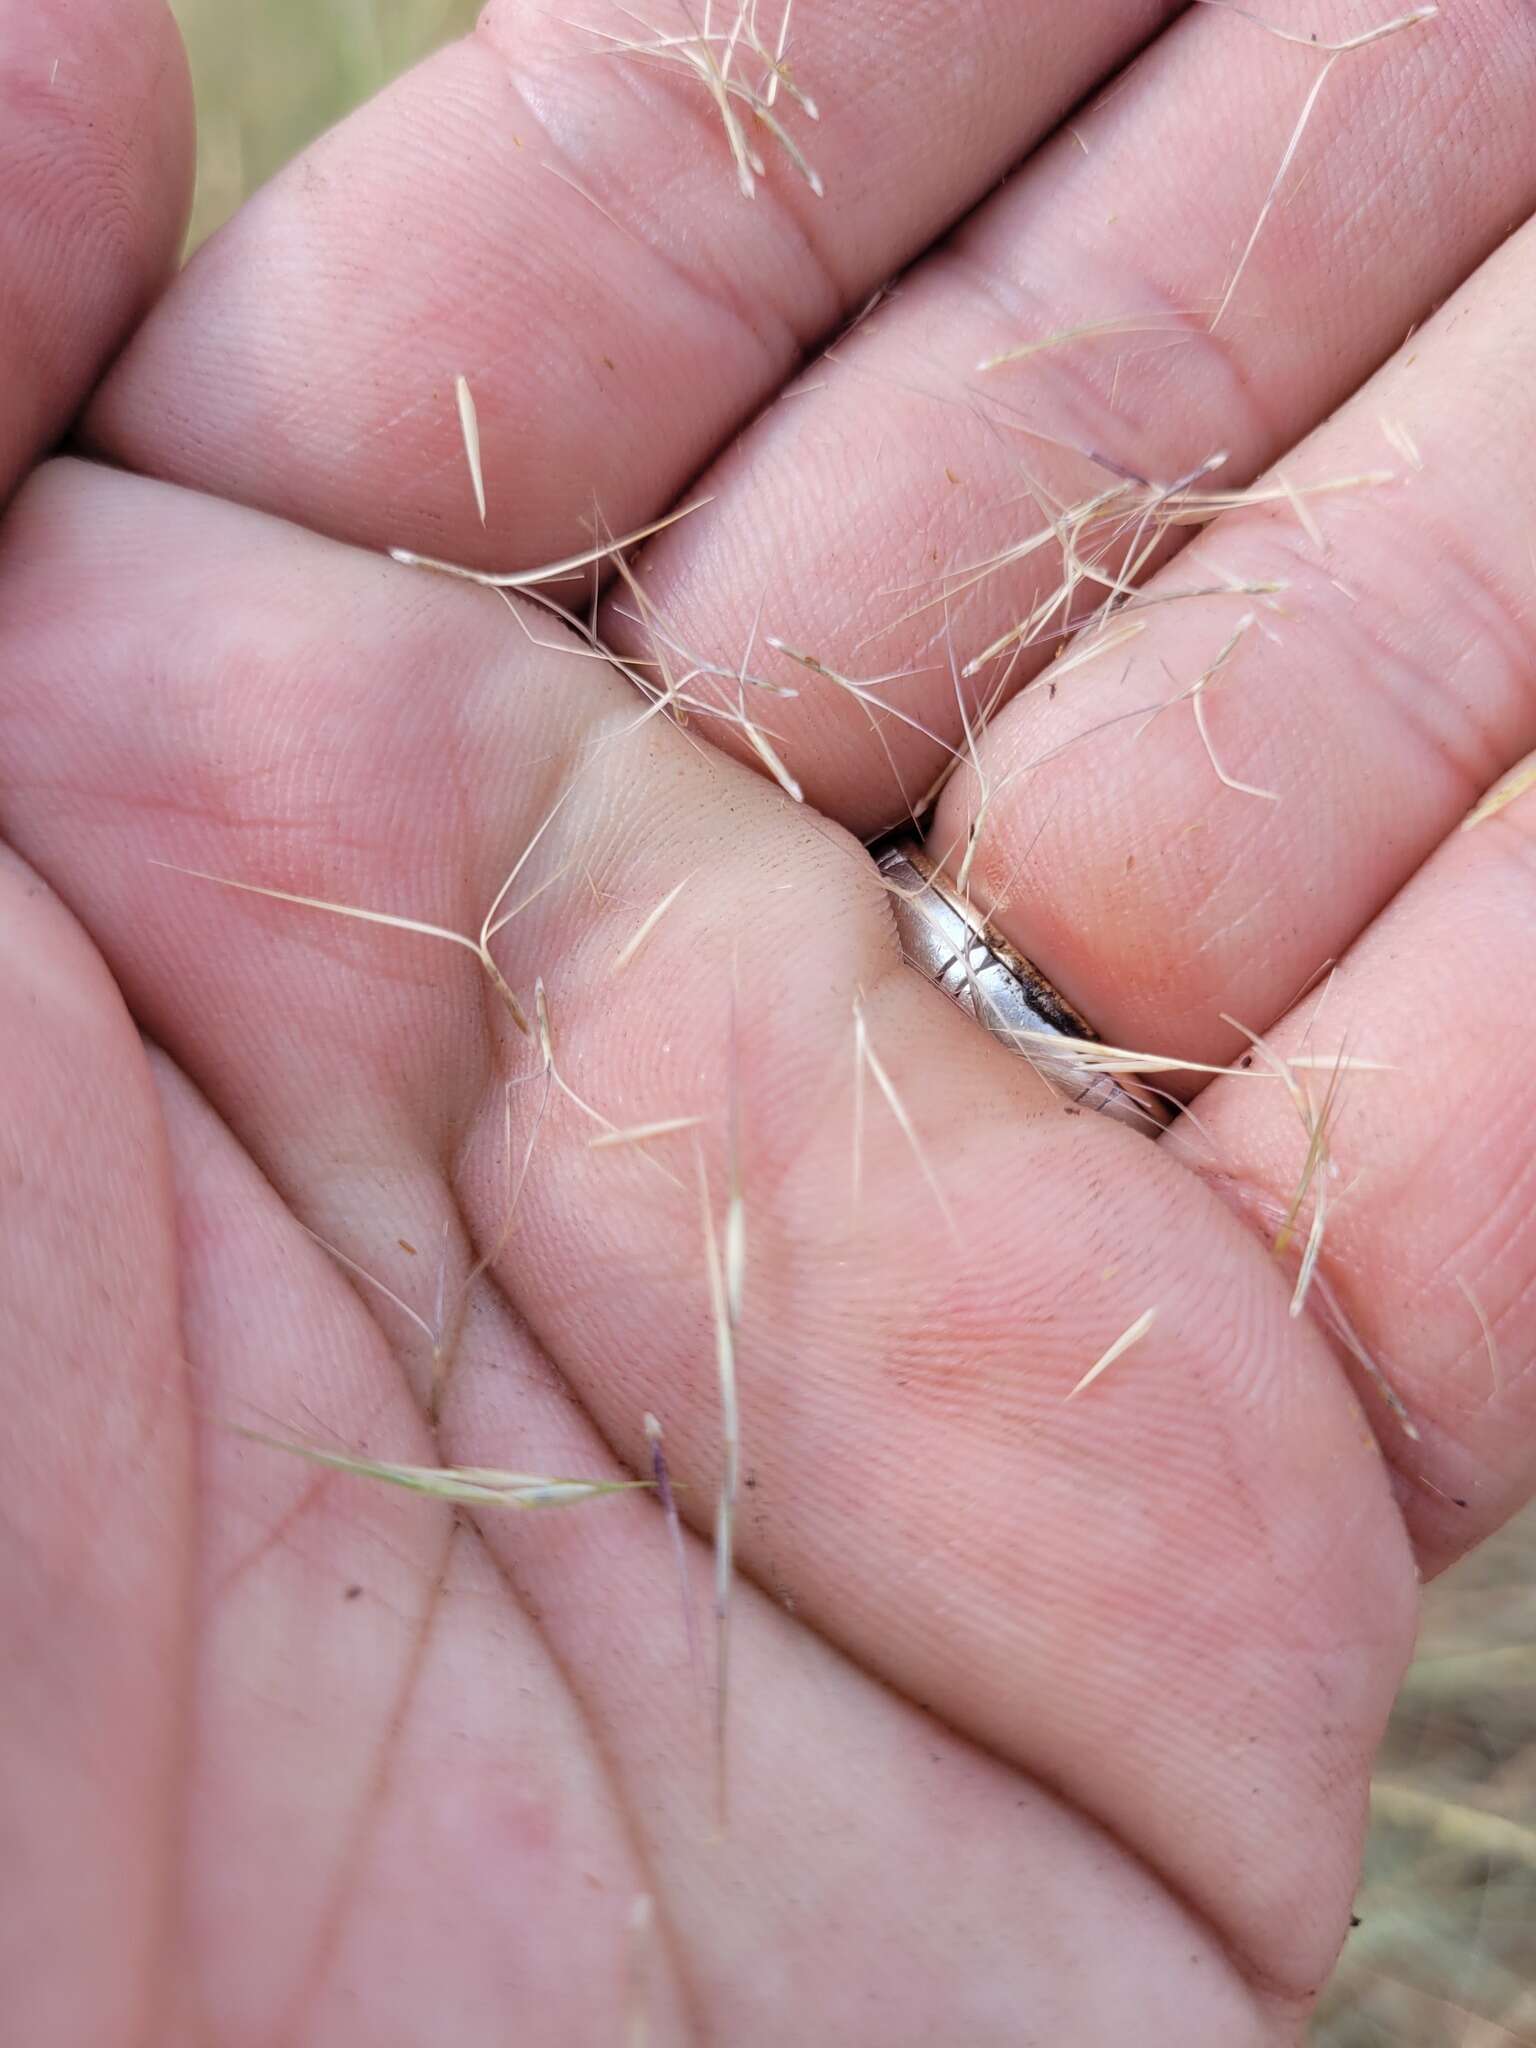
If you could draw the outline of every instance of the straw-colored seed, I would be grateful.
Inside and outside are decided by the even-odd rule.
[[[1227,312],[1255,247],[1270,216],[1321,95],[1335,66],[1346,56],[1437,17],[1438,5],[1426,5],[1337,43],[1320,43],[1312,37],[1276,26],[1230,0],[1200,0],[1202,4],[1238,15],[1282,41],[1294,43],[1326,58],[1307,96],[1249,236],[1210,325],[1213,332]]]
[[[455,389],[465,455],[469,470],[480,522],[483,527],[487,519],[487,502],[481,455],[480,433],[475,401],[466,377],[461,374],[456,378]]]
[[[1487,792],[1462,822],[1461,829],[1465,831],[1487,822],[1536,787],[1536,753],[1533,753],[1510,771]]]
[[[1098,1359],[1078,1381],[1067,1395],[1065,1401],[1074,1400],[1096,1381],[1105,1371],[1146,1335],[1155,1321],[1157,1310],[1155,1306],[1145,1311],[1118,1337],[1105,1350]]]
[[[247,1439],[325,1467],[457,1504],[524,1509],[572,1505],[602,1497],[651,1489],[651,1481],[609,1481],[536,1475],[499,1469],[462,1466],[435,1467],[376,1460],[284,1439],[242,1427],[236,1432]]]

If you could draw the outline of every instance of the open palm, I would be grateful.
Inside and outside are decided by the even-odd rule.
[[[1536,47],[1522,0],[1482,0],[1339,66],[1294,182],[1209,331],[1317,61],[1210,7],[805,0],[795,36],[823,202],[778,154],[744,200],[707,92],[521,0],[497,0],[478,30],[323,141],[215,240],[144,320],[82,419],[80,448],[21,486],[0,536],[0,1124],[6,1689],[0,1708],[3,2004],[43,2044],[1283,2042],[1294,2039],[1346,1927],[1371,1754],[1412,1637],[1416,1579],[1488,1532],[1530,1492],[1536,1319],[1531,808],[1453,828],[1536,738],[1531,635],[1536,229],[1496,246],[1536,206]],[[1160,607],[1123,651],[1001,709],[938,804],[938,845],[975,835],[971,880],[1002,925],[1112,1039],[1219,1064],[1253,1031],[1379,1062],[1349,1079],[1314,1311],[1289,1314],[1296,1269],[1269,1246],[1308,1144],[1285,1088],[1246,1072],[1216,1081],[1163,1142],[1073,1113],[903,967],[865,837],[900,821],[966,731],[948,652],[984,649],[1056,576],[1031,560],[935,609],[936,576],[1007,545],[1104,479],[1087,450],[1148,478],[1181,476],[1221,449],[1232,484],[1283,458],[1288,486],[1393,472],[1295,511],[1284,495],[1217,520],[1151,587],[1283,586],[1200,728],[1181,696],[1228,642],[1252,594]],[[160,276],[183,206],[188,115],[172,30],[154,5],[7,5],[6,337],[16,365],[0,420],[9,483],[74,414]],[[746,1221],[740,1502],[724,1831],[665,1520],[645,1494],[546,1515],[463,1513],[285,1458],[229,1424],[393,1458],[618,1478],[648,1471],[644,1416],[661,1417],[687,1520],[707,1538],[722,1445],[695,1155],[719,1208],[737,1159]],[[633,687],[552,622],[384,559],[384,546],[526,568],[666,512],[702,469],[706,505],[647,549],[640,587],[688,661],[773,675],[778,788],[730,718],[639,721]],[[194,881],[153,862],[471,931],[539,828],[496,957],[526,1007],[542,982],[560,1091],[467,951]],[[979,359],[1106,317],[1154,330],[1045,352],[982,391]],[[477,392],[491,505],[478,523],[453,415],[456,372]],[[429,1341],[482,1255],[434,1431]],[[893,715],[767,650],[769,634],[882,686]],[[890,302],[793,385],[803,355],[912,263]],[[688,1119],[673,1135],[605,1148],[574,1094],[617,1129]],[[1136,1349],[1071,1403],[1086,1369],[1151,1308]],[[601,626],[611,646],[653,651],[622,591]],[[1149,42],[1125,81],[1038,150],[1040,138]]]

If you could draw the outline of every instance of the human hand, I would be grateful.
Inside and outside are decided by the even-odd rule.
[[[1533,231],[1489,252],[1536,204],[1523,8],[1475,5],[1340,66],[1214,338],[1203,334],[1285,149],[1313,61],[1210,9],[803,6],[796,71],[819,98],[820,204],[778,164],[743,201],[706,98],[516,4],[318,145],[201,255],[140,330],[82,429],[119,470],[67,460],[27,484],[0,535],[0,825],[19,856],[4,880],[8,1640],[1,1793],[20,1870],[1,1968],[32,2039],[338,2043],[682,2041],[1291,2041],[1345,1928],[1372,1750],[1411,1639],[1416,1579],[1498,1524],[1532,1489],[1533,1277],[1529,804],[1457,834],[1476,795],[1536,741],[1528,633]],[[1150,611],[1135,642],[1000,709],[938,807],[936,846],[966,845],[981,900],[1109,1038],[1196,1062],[1234,1059],[1237,1016],[1282,1055],[1344,1047],[1386,1070],[1345,1075],[1321,1276],[1336,1314],[1289,1315],[1296,1268],[1269,1250],[1309,1142],[1283,1087],[1234,1073],[1162,1142],[1078,1116],[904,968],[863,837],[896,822],[964,737],[947,653],[984,649],[1059,572],[991,577],[949,608],[892,619],[1039,522],[1025,483],[1075,502],[1104,481],[1073,447],[1169,478],[1226,449],[1225,483],[1279,461],[1293,486],[1391,468],[1400,480],[1311,501],[1321,549],[1284,501],[1224,517],[1148,587],[1288,586]],[[240,1441],[231,1420],[405,1458],[620,1477],[647,1470],[643,1415],[660,1414],[690,1521],[708,1536],[721,1431],[692,1147],[724,1199],[733,1102],[748,1237],[739,1354],[743,1457],[723,1841],[663,1518],[644,1500],[471,1520]],[[806,806],[732,761],[728,722],[637,723],[630,685],[488,597],[383,562],[384,544],[501,567],[542,562],[663,513],[708,463],[703,509],[645,551],[640,588],[683,647],[734,672],[754,624],[852,674],[918,671],[880,691],[934,739],[787,665],[765,722]],[[69,409],[157,269],[180,199],[181,90],[163,23],[91,14],[96,107],[116,95],[126,279],[103,314],[36,258],[32,298],[81,351],[13,400],[12,469]],[[496,958],[523,1001],[543,977],[560,1075],[616,1127],[700,1117],[672,1139],[599,1151],[466,953],[163,873],[151,860],[470,931],[539,828]],[[470,1302],[435,1438],[423,1421],[432,1349],[409,1318],[313,1243],[314,1230],[433,1322],[504,1225],[509,1158],[529,1161],[511,1234]],[[1128,80],[1041,150],[797,389],[797,361],[1157,30]],[[1080,321],[1145,315],[1168,332],[1048,351],[997,382],[976,361]],[[455,371],[478,395],[491,518],[480,532],[452,422]],[[1181,696],[1252,608],[1261,614],[1201,733]],[[854,1203],[855,1001],[924,1165],[868,1072]],[[1341,1314],[1413,1417],[1410,1439],[1338,1334]],[[77,9],[12,29],[35,76]],[[1464,278],[1462,291],[1341,415],[1316,428]],[[1151,1308],[1136,1349],[1070,1403],[1087,1369]],[[602,629],[623,652],[654,653],[619,592]],[[1294,994],[1338,954],[1322,1012]]]

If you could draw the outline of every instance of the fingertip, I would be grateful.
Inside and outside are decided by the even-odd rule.
[[[194,128],[190,81],[180,37],[165,0],[0,0],[0,356],[9,371],[0,394],[0,497],[8,496],[30,462],[63,432],[176,260],[191,198]]]

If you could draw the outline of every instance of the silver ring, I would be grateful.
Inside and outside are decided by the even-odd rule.
[[[1113,1075],[1088,1071],[1070,1052],[1052,1054],[1051,1038],[1097,1040],[1098,1034],[1041,973],[998,934],[937,868],[916,840],[902,836],[872,850],[891,897],[903,953],[910,964],[1004,1044],[1029,1058],[1038,1072],[1069,1101],[1145,1131],[1161,1129],[1168,1115],[1154,1096],[1126,1086]]]

